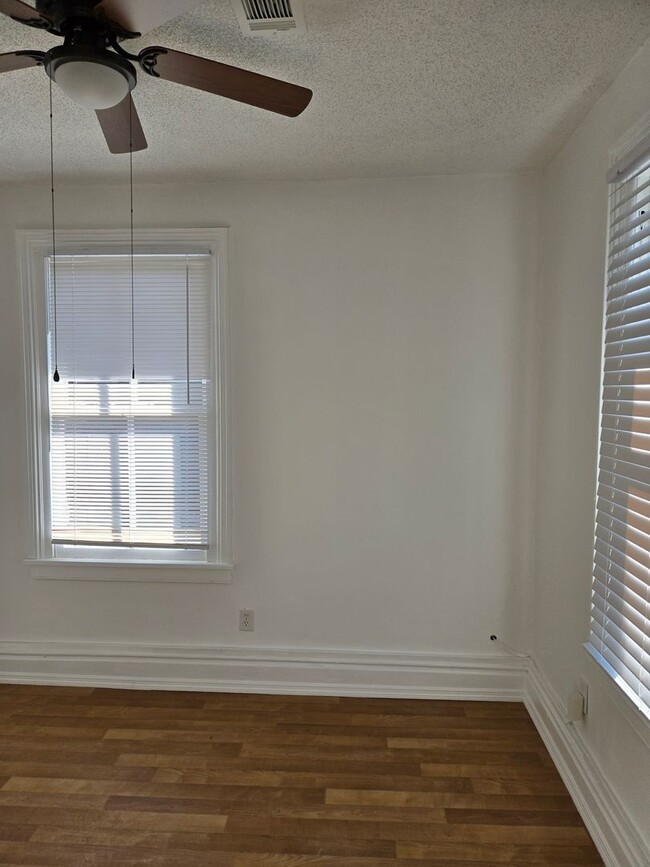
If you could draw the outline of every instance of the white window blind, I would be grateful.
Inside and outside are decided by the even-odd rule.
[[[46,279],[48,299],[51,538],[54,556],[68,556],[75,546],[153,550],[206,552],[210,545],[211,471],[214,433],[211,428],[214,389],[212,347],[212,261],[209,253],[142,253],[134,257],[134,289],[131,293],[131,259],[124,253],[56,256],[56,300],[51,256],[47,260]],[[56,363],[61,381],[52,381]]]
[[[610,222],[601,427],[590,638],[588,649],[643,713],[650,717],[650,285],[650,170],[637,160],[638,170],[611,187]]]

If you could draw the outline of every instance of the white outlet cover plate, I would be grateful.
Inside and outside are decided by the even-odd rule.
[[[254,631],[254,610],[245,608],[240,610],[239,617],[239,631]]]

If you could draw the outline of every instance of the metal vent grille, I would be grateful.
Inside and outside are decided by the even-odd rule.
[[[292,6],[290,0],[242,0],[245,12],[249,21],[266,21],[285,18],[293,18]]]
[[[230,0],[243,33],[247,36],[256,35],[272,35],[284,32],[306,32],[303,7],[303,0]]]
[[[252,32],[270,30],[276,31],[283,30],[296,30],[296,24],[294,18],[290,19],[278,19],[258,21],[257,20],[249,22],[250,28]]]

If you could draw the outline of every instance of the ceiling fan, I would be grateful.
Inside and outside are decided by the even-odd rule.
[[[0,54],[0,73],[42,65],[48,75],[71,99],[84,108],[94,109],[111,152],[126,153],[147,148],[147,142],[130,94],[137,82],[136,64],[148,75],[185,85],[291,117],[299,116],[313,96],[309,89],[219,62],[158,46],[145,48],[136,55],[125,51],[122,44],[201,4],[202,0],[35,0],[35,8],[20,0],[0,0],[0,12],[19,22],[63,38],[63,44],[52,48],[48,52],[26,50]]]

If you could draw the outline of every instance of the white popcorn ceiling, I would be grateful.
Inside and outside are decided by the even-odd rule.
[[[140,74],[134,95],[150,147],[134,157],[137,181],[256,180],[343,178],[523,170],[543,167],[650,32],[650,0],[305,0],[308,34],[277,36],[273,41],[242,36],[229,0],[212,0],[130,44],[131,50],[155,43],[212,58],[313,88],[314,98],[302,117],[290,119]],[[0,75],[0,181],[44,180],[49,170],[48,83],[42,68]],[[56,161],[58,177],[83,180],[125,180],[129,157],[109,155],[93,112],[80,110],[55,89]],[[0,16],[0,52],[47,48],[60,41]]]

